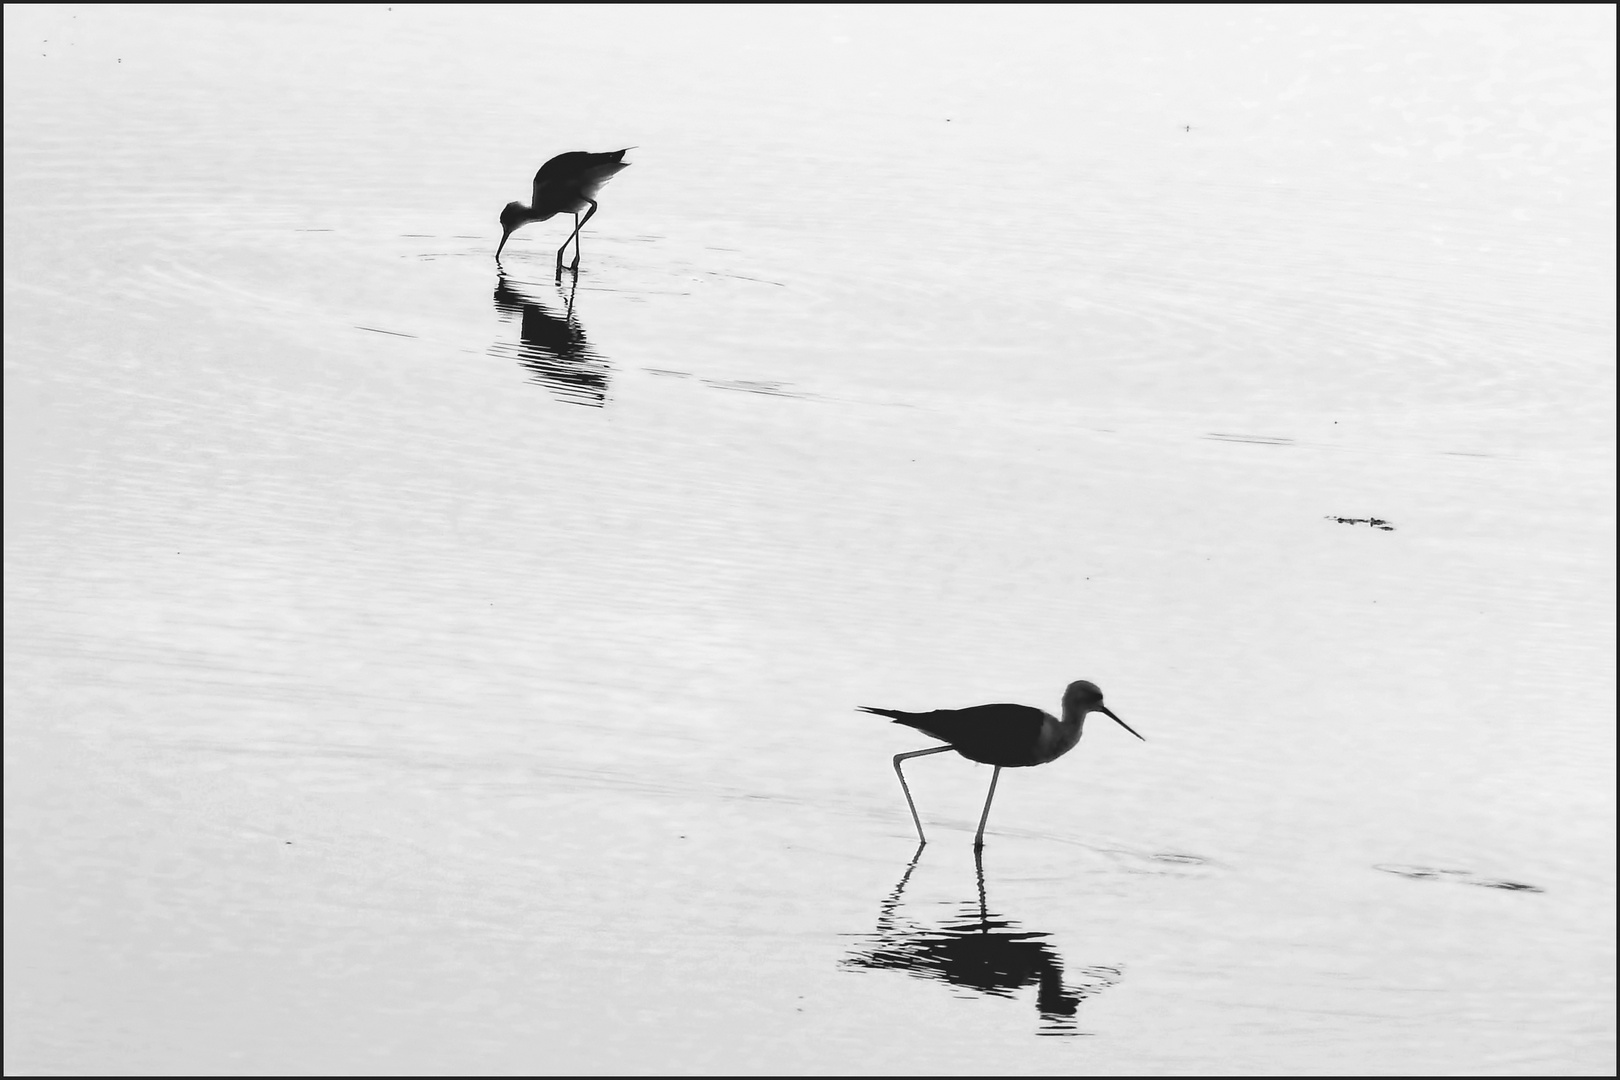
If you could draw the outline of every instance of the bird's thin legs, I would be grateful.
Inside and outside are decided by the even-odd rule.
[[[589,208],[585,214],[584,218],[579,221],[574,234],[575,256],[571,268],[576,274],[580,260],[581,251],[579,237],[583,227],[595,213],[598,208],[598,203],[588,200]]]
[[[982,848],[984,831],[1001,766],[996,766],[979,825],[974,844],[975,849]]]
[[[570,242],[574,241],[577,235],[580,223],[578,212],[574,214],[576,221],[576,228],[559,248],[556,254],[555,274],[557,283],[560,283],[563,266],[563,258]]]
[[[575,256],[569,269],[577,275],[580,258],[580,249],[578,237],[584,225],[597,210],[598,204],[591,200],[587,200],[589,207],[582,220],[575,211],[576,223],[576,228],[570,237],[558,251],[556,271],[559,281],[561,276],[563,254],[566,250],[570,241],[574,242],[575,250]]]
[[[895,770],[898,775],[919,835],[920,847],[927,842],[911,795],[901,767],[901,762],[905,759],[939,753],[955,749],[951,745],[945,745],[896,755],[893,760]]]

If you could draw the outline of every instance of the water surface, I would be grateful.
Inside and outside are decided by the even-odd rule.
[[[6,9],[6,972],[8,1072],[1587,1074],[1613,1071],[1613,9],[816,9]],[[1068,758],[1001,778],[981,872],[969,846],[989,772],[948,754],[911,763],[931,843],[919,854],[889,758],[924,741],[852,707],[934,708],[1013,700],[1052,709],[1073,678],[1094,679],[1147,742],[1096,724]],[[496,275],[497,214],[552,153],[636,146],[585,233],[579,281],[552,281],[562,219],[517,232]]]

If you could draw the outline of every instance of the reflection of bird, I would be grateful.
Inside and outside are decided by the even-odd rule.
[[[913,727],[950,745],[895,755],[894,764],[922,843],[927,843],[901,767],[903,759],[955,750],[971,760],[996,766],[975,840],[975,847],[980,847],[1000,768],[1033,766],[1052,761],[1070,750],[1079,740],[1087,713],[1100,710],[1140,739],[1144,739],[1104,705],[1102,691],[1094,684],[1084,680],[1071,683],[1064,694],[1062,720],[1033,707],[1009,704],[992,704],[961,709],[916,713],[862,706],[858,710],[893,718],[895,722]]]
[[[578,237],[583,225],[596,211],[598,205],[594,198],[601,186],[629,164],[621,160],[628,149],[605,153],[569,152],[556,156],[543,164],[534,177],[532,203],[529,207],[515,201],[506,205],[500,215],[503,234],[496,253],[497,262],[510,234],[526,223],[546,220],[560,212],[573,212],[576,218],[576,228],[557,253],[556,273],[560,281],[564,254],[571,240],[575,246],[575,254],[571,269],[577,274],[580,256]],[[579,218],[579,211],[587,209],[583,220]]]
[[[510,279],[501,273],[494,294],[495,307],[506,317],[517,315],[522,320],[518,343],[499,342],[491,346],[490,353],[510,357],[535,374],[533,381],[549,386],[560,399],[573,403],[601,407],[606,401],[610,371],[610,363],[593,349],[574,313],[572,288],[568,293],[563,314],[554,313],[526,283]]]
[[[922,927],[899,916],[902,894],[921,854],[922,844],[893,891],[881,907],[872,947],[844,959],[845,967],[874,970],[900,970],[920,978],[934,979],[991,996],[1010,997],[1021,988],[1034,985],[1044,1034],[1077,1034],[1075,1017],[1082,1000],[1118,982],[1120,969],[1100,966],[1083,969],[1079,980],[1066,984],[1062,961],[1044,933],[1021,930],[1015,922],[987,912],[982,854],[975,852],[978,887],[977,911],[965,902],[963,919],[935,928]]]

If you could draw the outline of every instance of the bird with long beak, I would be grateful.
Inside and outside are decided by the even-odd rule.
[[[973,846],[982,848],[984,831],[1000,770],[1004,767],[1026,767],[1047,763],[1065,754],[1079,742],[1086,714],[1101,711],[1142,741],[1146,740],[1104,705],[1102,692],[1095,684],[1083,680],[1070,683],[1064,694],[1062,720],[1034,707],[1011,704],[990,704],[961,709],[916,713],[862,706],[858,710],[887,717],[949,744],[896,755],[893,761],[922,843],[927,842],[900,764],[905,759],[955,750],[970,760],[996,766]]]
[[[599,208],[595,198],[601,186],[630,164],[622,161],[627,149],[605,153],[567,152],[550,159],[535,173],[531,205],[515,202],[507,203],[499,216],[503,234],[495,255],[497,262],[511,233],[525,224],[546,220],[560,212],[573,212],[577,226],[557,252],[556,275],[560,283],[564,254],[570,242],[574,243],[575,253],[570,269],[577,275],[580,258],[578,237],[583,226]],[[586,212],[582,220],[579,215],[582,209]]]

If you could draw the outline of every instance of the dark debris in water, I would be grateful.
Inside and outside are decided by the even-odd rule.
[[[1544,889],[1530,884],[1479,876],[1470,871],[1395,864],[1378,864],[1374,869],[1418,880],[1437,880],[1444,879],[1477,886],[1502,890],[1541,893]]]
[[[1367,524],[1376,529],[1384,531],[1394,531],[1394,526],[1386,520],[1374,517],[1358,518],[1327,515],[1327,519],[1343,524]]]

